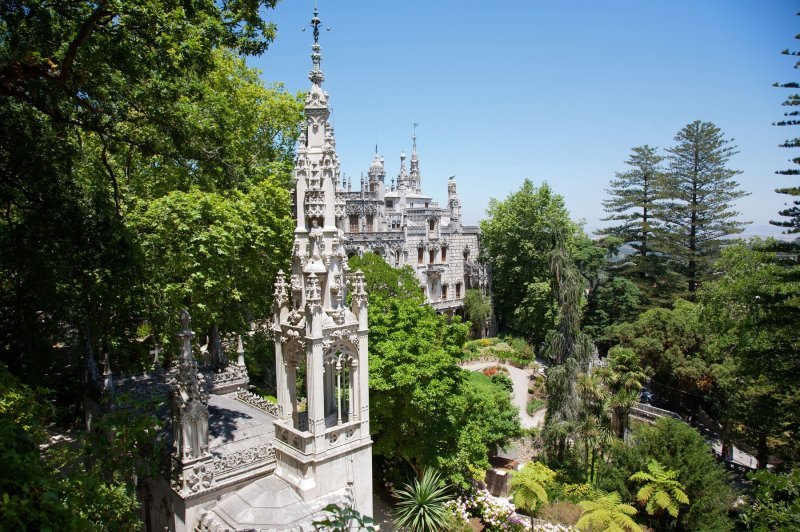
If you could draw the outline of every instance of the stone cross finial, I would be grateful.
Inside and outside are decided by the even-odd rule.
[[[324,76],[320,68],[321,58],[319,39],[321,21],[318,15],[318,10],[315,5],[313,16],[310,23],[307,27],[311,27],[313,31],[314,43],[312,46],[312,52],[311,56],[312,60],[313,68],[309,75],[309,79],[315,84],[318,84],[324,81]],[[305,31],[306,27],[302,29]],[[328,30],[331,28],[325,28]]]

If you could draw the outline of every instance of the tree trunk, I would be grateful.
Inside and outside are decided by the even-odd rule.
[[[758,436],[757,453],[757,469],[766,469],[768,462],[769,458],[769,454],[767,442],[767,436],[766,432],[760,432]]]

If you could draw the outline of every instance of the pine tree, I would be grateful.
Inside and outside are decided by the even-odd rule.
[[[625,163],[632,168],[628,172],[616,173],[616,179],[611,181],[610,188],[605,191],[612,197],[603,201],[604,210],[609,214],[603,221],[618,221],[623,223],[599,231],[599,234],[616,236],[636,250],[636,256],[644,258],[653,253],[653,229],[658,223],[653,217],[656,204],[659,183],[663,172],[662,165],[663,157],[658,155],[655,148],[646,145],[632,148],[632,154]]]
[[[611,197],[603,201],[604,211],[609,214],[603,221],[612,221],[621,223],[601,230],[597,234],[616,237],[635,250],[634,254],[624,259],[621,264],[615,266],[615,270],[634,282],[645,295],[651,304],[667,304],[670,298],[664,299],[664,295],[674,291],[675,275],[666,270],[663,254],[659,253],[656,231],[661,225],[658,216],[658,204],[664,179],[663,156],[659,155],[654,147],[645,145],[633,148],[630,157],[625,163],[631,169],[625,172],[618,173],[606,191]]]
[[[669,166],[664,183],[663,196],[666,200],[659,205],[658,215],[663,221],[663,227],[658,231],[665,252],[684,276],[691,300],[702,280],[710,273],[710,262],[718,253],[720,240],[727,236],[741,233],[746,222],[735,220],[739,213],[732,209],[731,202],[749,194],[738,189],[739,185],[733,178],[741,172],[726,167],[730,157],[738,153],[731,139],[726,139],[720,129],[712,123],[696,121],[684,127],[675,137],[677,145],[667,150]]]
[[[777,193],[796,197],[784,209],[779,211],[780,216],[788,218],[788,220],[770,221],[773,225],[787,228],[785,233],[800,233],[800,199],[797,199],[800,195],[800,186],[792,186],[775,189]],[[800,111],[796,110],[784,113],[785,119],[777,122],[772,123],[777,126],[791,126],[800,125]],[[800,106],[800,94],[795,93],[788,96],[781,105],[791,107]],[[790,148],[800,148],[800,138],[792,138],[787,140],[779,147]],[[800,84],[796,82],[780,83],[775,82],[772,86],[781,88],[796,89],[800,88]],[[779,175],[793,176],[800,175],[800,169],[794,168],[775,171]],[[800,52],[786,49],[781,52],[783,55],[800,56]],[[800,157],[795,157],[789,160],[796,165],[800,165]],[[795,64],[794,68],[800,68],[800,59]],[[800,34],[795,36],[795,39],[800,39]]]

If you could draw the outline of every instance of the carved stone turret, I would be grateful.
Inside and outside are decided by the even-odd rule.
[[[212,485],[214,479],[211,465],[212,457],[208,450],[209,438],[209,425],[208,396],[203,375],[199,371],[198,366],[193,354],[192,341],[195,335],[189,328],[191,318],[185,309],[181,314],[182,329],[177,335],[181,342],[181,352],[169,380],[170,390],[171,418],[173,433],[172,476],[174,489],[184,495],[206,489]]]
[[[348,271],[343,225],[345,217],[343,190],[333,129],[329,122],[328,94],[322,89],[321,50],[315,37],[312,53],[313,68],[309,77],[312,83],[305,102],[306,123],[297,151],[294,172],[296,224],[289,283],[280,271],[275,284],[273,309],[275,342],[277,398],[279,419],[275,421],[277,475],[292,486],[305,502],[352,486],[357,510],[367,515],[372,514],[371,458],[370,454],[366,296],[362,274],[355,274],[353,304],[347,307]],[[369,187],[379,186],[385,176],[378,158],[369,175]],[[319,22],[316,12],[312,22],[317,38]],[[369,192],[363,177],[361,195]],[[298,382],[298,375],[305,375],[304,383]]]

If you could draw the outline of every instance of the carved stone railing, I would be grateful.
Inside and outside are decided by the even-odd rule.
[[[276,430],[276,439],[305,454],[313,452],[321,452],[328,448],[337,447],[348,443],[361,437],[361,423],[356,420],[331,427],[325,430],[324,435],[324,443],[317,439],[317,448],[315,448],[315,435],[307,431],[295,428],[283,422],[276,422],[275,426]],[[318,448],[320,444],[324,448]]]
[[[348,233],[349,244],[362,242],[366,241],[371,242],[377,242],[381,241],[387,243],[402,242],[403,238],[403,234],[402,231],[383,231],[381,232],[372,232],[352,233]]]
[[[236,399],[240,401],[255,407],[276,418],[279,418],[279,409],[278,405],[267,400],[253,393],[246,390],[240,389],[236,391]]]
[[[356,421],[349,423],[345,423],[330,428],[325,431],[325,439],[328,447],[336,447],[347,443],[360,437],[360,432],[361,424]]]
[[[443,214],[443,210],[435,206],[432,205],[426,208],[422,207],[422,208],[417,207],[415,208],[407,208],[405,212],[410,216],[417,216],[432,217],[439,218]]]
[[[305,454],[310,454],[313,450],[314,435],[304,430],[297,429],[283,422],[275,422],[276,439]]]
[[[230,364],[222,370],[218,372],[207,371],[205,375],[209,393],[220,395],[230,393],[238,389],[246,389],[249,383],[249,377],[246,368],[234,364]]]
[[[441,301],[431,302],[428,304],[437,311],[442,310],[455,309],[463,307],[463,298],[459,298],[457,299],[450,299]]]
[[[215,455],[212,462],[212,466],[215,478],[218,483],[228,477],[240,474],[243,470],[265,467],[274,466],[275,462],[275,451],[271,442],[265,444],[241,450],[225,455]]]

